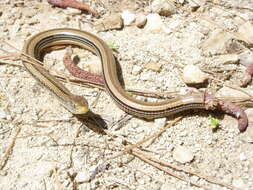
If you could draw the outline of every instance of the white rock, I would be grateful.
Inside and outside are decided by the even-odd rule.
[[[62,184],[62,186],[66,188],[67,187],[69,186],[70,182],[69,180],[64,180]]]
[[[247,50],[248,51],[245,51],[240,54],[239,55],[239,63],[247,67],[253,63],[253,54],[252,52]]]
[[[227,87],[223,87],[216,93],[217,97],[234,97],[245,98],[249,96],[241,91]],[[245,89],[246,92],[253,95],[253,92],[251,90],[247,90]]]
[[[14,107],[12,111],[16,114],[22,114],[24,111],[24,107],[23,107],[19,105],[19,106]]]
[[[169,16],[175,13],[176,12],[176,8],[172,1],[164,0],[153,0],[151,4],[151,8],[152,12],[157,13],[162,16]]]
[[[244,134],[244,136],[242,136],[243,140],[247,142],[247,141],[249,142],[253,142],[253,127],[251,126],[249,126]],[[251,125],[252,122],[253,124],[253,108],[249,108],[245,110],[245,112],[247,115],[250,125]]]
[[[69,15],[79,15],[83,12],[81,10],[74,8],[70,8],[68,7],[65,11],[66,14]]]
[[[179,146],[175,148],[173,152],[173,156],[174,160],[175,160],[183,164],[189,162],[191,162],[192,161],[194,157],[193,153],[189,150],[190,149],[183,146]]]
[[[138,75],[142,70],[142,67],[138,65],[134,65],[132,71],[133,76],[134,75]]]
[[[199,84],[205,82],[206,79],[208,79],[208,75],[201,71],[198,66],[192,65],[188,65],[184,67],[183,72],[183,79],[186,84]]]
[[[164,31],[169,34],[173,32],[175,29],[179,27],[179,25],[183,22],[180,20],[174,20],[171,22],[167,25],[166,24],[166,29],[165,27]]]
[[[239,156],[241,161],[245,161],[247,159],[244,153],[241,153]]]
[[[171,29],[173,29],[173,30],[177,28],[182,24],[182,20],[173,20],[169,23],[168,27]]]
[[[235,179],[233,179],[232,184],[234,186],[238,188],[245,189],[246,187],[246,186],[243,180],[239,178]]]
[[[149,81],[152,80],[151,73],[149,72],[147,73],[141,73],[141,78],[140,76],[141,80],[145,81]]]
[[[225,54],[227,55],[222,55],[218,57],[218,62],[221,64],[234,64],[238,62],[239,60],[239,56],[236,54]]]
[[[75,179],[77,183],[85,183],[89,182],[90,178],[89,171],[88,170],[84,170],[79,172],[78,172],[76,177],[75,178]]]
[[[102,72],[102,68],[101,63],[97,62],[91,62],[93,63],[90,62],[86,64],[88,65],[87,66],[90,72],[92,73],[101,74]]]
[[[1,109],[0,110],[0,119],[6,119],[7,117],[7,115],[5,111]]]
[[[232,39],[232,35],[226,32],[219,29],[215,29],[217,30],[214,30],[208,39],[202,44],[202,48],[205,54],[207,55],[212,54],[210,55],[215,55],[219,54],[226,53],[226,45],[229,40]]]
[[[124,10],[121,15],[121,16],[123,20],[124,25],[127,26],[128,26],[134,23],[135,19],[135,14],[127,10]]]
[[[164,24],[160,16],[161,15],[159,15],[156,13],[152,14],[147,15],[147,23],[145,27],[145,30],[149,32],[159,32],[164,28]]]
[[[154,122],[156,127],[160,128],[165,126],[166,124],[167,118],[157,118],[159,119],[155,119]]]
[[[246,22],[240,26],[238,32],[239,33],[238,37],[239,35],[238,39],[241,40],[242,40],[248,43],[253,44],[253,35],[252,30],[253,32],[253,26],[249,20],[248,22]]]
[[[200,5],[201,2],[197,2],[200,0],[195,1],[197,0],[192,1],[194,0],[190,0],[189,2],[189,6],[190,6],[192,11],[195,11],[200,7],[201,3]],[[202,3],[202,4],[203,4],[204,3]]]
[[[20,27],[20,22],[19,21],[21,20],[17,20],[11,27],[10,29],[10,33],[11,37],[15,37],[16,36],[18,31],[19,31],[21,26]]]

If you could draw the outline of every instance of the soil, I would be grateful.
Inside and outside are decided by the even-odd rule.
[[[203,189],[190,184],[196,183],[207,189],[224,190],[229,188],[210,183],[204,179],[175,170],[170,169],[176,174],[183,177],[186,181],[178,179],[159,170],[130,154],[125,153],[120,156],[112,158],[123,151],[125,142],[136,143],[164,128],[164,120],[147,121],[129,116],[117,107],[108,94],[98,88],[89,88],[67,82],[63,84],[74,93],[85,97],[91,106],[92,112],[99,115],[108,126],[107,135],[102,135],[91,129],[101,125],[95,118],[84,121],[79,120],[65,109],[45,88],[41,87],[25,69],[20,60],[6,60],[0,59],[0,66],[0,189],[99,189],[140,190],[144,189],[161,190],[173,189],[178,190],[186,189],[193,190]],[[203,20],[204,16],[230,31],[236,31],[240,19],[252,21],[253,17],[252,8],[244,8],[253,5],[250,0],[239,1],[235,0],[224,1],[216,1],[204,4],[196,11],[192,11],[188,1],[176,1],[176,13],[168,17],[162,17],[162,21],[167,28],[173,28],[168,32],[163,31],[152,33],[133,25],[125,27],[121,30],[112,30],[104,32],[95,31],[95,25],[98,20],[84,13],[70,9],[62,9],[49,5],[46,0],[32,1],[1,0],[0,5],[0,37],[20,50],[26,41],[34,34],[53,28],[67,27],[88,31],[113,44],[118,48],[115,54],[121,67],[125,88],[133,90],[158,92],[164,94],[188,88],[181,78],[183,67],[188,64],[195,64],[212,76],[201,89],[208,88],[218,91],[228,83],[233,83],[241,79],[244,75],[245,67],[237,64],[222,64],[214,59],[214,56],[204,54],[203,44],[217,27]],[[231,185],[233,189],[253,189],[253,148],[252,109],[246,109],[250,121],[249,127],[245,133],[239,133],[237,126],[237,120],[230,116],[221,113],[198,110],[188,111],[166,118],[168,123],[179,116],[184,118],[168,129],[157,138],[142,145],[146,152],[154,156],[158,159],[173,163],[185,168],[189,168],[197,173],[225,184]],[[150,14],[150,2],[138,0],[132,1],[97,0],[95,1],[83,1],[102,14],[101,19],[113,13],[120,13],[124,10],[129,10],[135,13]],[[63,65],[62,60],[65,50],[58,50],[47,54],[44,61],[46,66],[53,73],[61,74],[66,77],[70,75]],[[88,70],[93,63],[96,68],[99,59],[87,51],[74,48],[74,54],[79,54],[81,67]],[[173,159],[173,151],[179,146],[185,147],[193,154],[194,158],[191,162],[181,164]],[[221,121],[217,130],[211,129],[209,116],[217,118]],[[151,62],[155,62],[162,66],[158,71],[147,69],[145,65]],[[0,48],[16,53],[18,52],[1,41]],[[239,41],[235,41],[239,46],[240,51],[251,48]],[[154,98],[146,97],[137,97],[146,101],[161,101]],[[244,90],[252,94],[252,82]],[[239,96],[240,91],[234,90],[232,95]],[[141,70],[137,73],[132,71],[137,67]],[[100,164],[108,166],[99,170]],[[237,47],[231,52],[236,53],[238,46]],[[0,55],[7,55],[2,50]],[[217,6],[216,2],[222,6]]]

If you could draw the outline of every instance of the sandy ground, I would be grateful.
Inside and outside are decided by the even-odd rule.
[[[21,61],[3,61],[17,65],[0,64],[0,114],[1,118],[0,129],[0,189],[119,189],[126,190],[143,189],[162,190],[173,189],[177,190],[186,189],[192,190],[203,189],[193,186],[190,182],[199,184],[208,189],[224,190],[228,188],[210,183],[201,178],[173,170],[172,171],[187,180],[182,181],[153,167],[130,154],[124,154],[114,159],[111,158],[121,152],[125,141],[136,143],[158,131],[163,127],[164,119],[149,122],[134,118],[121,122],[122,118],[127,117],[125,113],[117,107],[107,93],[96,88],[87,88],[68,83],[64,84],[74,93],[85,97],[90,104],[95,103],[91,108],[93,112],[100,115],[108,125],[108,133],[115,136],[97,134],[86,127],[86,123],[80,121],[60,105],[58,101],[44,88],[39,85],[25,70],[22,66]],[[206,41],[215,27],[207,24],[196,15],[204,14],[220,25],[229,30],[234,31],[238,23],[238,16],[253,20],[253,13],[251,9],[220,9],[211,4],[204,5],[198,13],[190,12],[188,5],[180,5],[176,13],[169,17],[161,17],[166,27],[177,26],[170,32],[163,32],[151,33],[133,26],[125,27],[121,30],[115,30],[104,32],[99,32],[95,30],[94,24],[97,20],[86,14],[77,14],[72,10],[53,7],[43,0],[37,1],[24,1],[1,0],[0,5],[0,37],[20,49],[29,37],[44,30],[61,27],[69,27],[88,31],[97,35],[107,42],[112,42],[118,47],[116,55],[122,69],[122,76],[127,89],[156,91],[163,93],[170,92],[187,87],[181,78],[182,66],[189,64],[198,64],[202,69],[215,73],[214,77],[223,80],[221,83],[210,79],[206,87],[218,90],[222,88],[227,81],[232,83],[242,77],[245,67],[234,64],[221,64],[212,57],[204,55],[201,44]],[[207,177],[233,186],[233,189],[253,189],[253,145],[246,141],[253,140],[252,122],[245,133],[239,135],[236,119],[220,113],[193,110],[185,113],[183,119],[168,129],[159,137],[141,146],[158,159],[187,168]],[[102,0],[92,2],[92,7],[103,13],[118,12],[130,8],[134,12],[141,12],[149,10],[148,2],[135,1],[121,2],[115,5],[113,1],[106,1]],[[53,71],[65,76],[69,75],[62,63],[63,50],[49,53],[45,59],[45,64]],[[180,164],[173,159],[173,150],[180,145],[185,147],[193,154],[194,158],[190,163]],[[81,59],[81,65],[87,69],[89,64],[97,64],[98,60],[94,55],[75,48]],[[210,114],[220,120],[220,128],[214,132],[210,127],[210,122],[208,118]],[[146,69],[145,65],[150,61],[157,62],[161,65],[161,70],[156,72]],[[241,1],[229,0],[226,5],[246,7],[250,5],[250,1]],[[108,168],[93,177],[97,167],[108,162]],[[236,69],[235,74],[225,81],[224,76],[232,69]],[[16,134],[18,134],[12,150],[8,155],[8,150]],[[132,71],[137,67],[141,68],[138,74]],[[167,118],[167,122],[171,121],[179,115]],[[252,92],[252,83],[246,88]],[[142,98],[148,101],[156,101],[152,98]],[[249,118],[252,114],[252,109],[248,109]],[[7,50],[14,50],[2,45]],[[239,93],[234,89],[235,96]],[[240,44],[245,49],[246,47]]]

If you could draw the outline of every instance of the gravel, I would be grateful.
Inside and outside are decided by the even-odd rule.
[[[16,140],[14,148],[0,174],[1,189],[132,189],[172,189],[179,190],[184,189],[195,190],[200,189],[166,174],[142,161],[127,154],[111,159],[121,151],[125,140],[136,143],[157,132],[165,123],[173,120],[175,116],[153,121],[147,121],[135,118],[126,121],[114,127],[110,127],[112,123],[116,123],[126,114],[117,107],[106,92],[102,92],[97,100],[98,89],[82,87],[68,83],[65,84],[73,93],[84,96],[91,105],[97,99],[96,105],[92,107],[92,111],[102,117],[109,126],[108,131],[111,135],[101,135],[87,129],[88,123],[82,123],[66,110],[59,103],[45,88],[41,88],[38,84],[23,68],[1,64],[0,69],[1,78],[0,83],[0,152],[1,158],[7,150],[17,126],[21,126],[21,132]],[[187,1],[180,5],[176,13],[167,17],[159,16],[159,23],[166,28],[153,33],[133,25],[125,27],[121,30],[111,30],[104,32],[97,32],[94,24],[98,21],[87,15],[68,9],[62,9],[50,6],[46,1],[25,1],[19,4],[9,0],[2,0],[0,8],[0,36],[21,50],[25,41],[32,35],[45,30],[60,27],[80,28],[93,33],[108,42],[114,42],[118,48],[115,54],[121,67],[125,88],[130,89],[138,89],[165,93],[177,88],[187,87],[181,77],[184,66],[191,64],[196,64],[201,68],[208,68],[211,73],[215,73],[213,78],[220,79],[217,69],[221,69],[222,76],[229,74],[223,70],[230,70],[230,64],[222,64],[215,62],[210,54],[236,53],[232,47],[227,44],[231,36],[225,36],[226,40],[212,46],[213,39],[223,32],[213,33],[213,25],[207,24],[188,9]],[[252,127],[243,134],[238,134],[237,122],[234,118],[220,113],[193,110],[185,112],[184,118],[175,125],[171,127],[152,143],[145,143],[142,147],[147,149],[149,154],[154,154],[158,158],[174,164],[173,151],[177,146],[188,147],[194,156],[192,162],[182,165],[202,174],[243,189],[253,189],[253,154],[252,144],[248,142],[252,139]],[[234,30],[238,19],[235,15],[253,19],[249,9],[237,10],[231,15],[210,5],[203,4],[198,8],[196,13],[206,13],[212,21]],[[112,6],[109,1],[103,1],[105,6],[95,3],[97,10],[104,10],[113,14],[122,12],[127,9],[137,15],[140,11],[144,16],[149,8],[145,3],[129,1]],[[69,75],[62,65],[62,58],[64,51],[60,50],[47,54],[45,60],[46,64],[50,69],[65,75]],[[200,184],[211,189],[223,190],[227,188],[208,183],[204,180],[173,171],[187,179]],[[97,175],[93,181],[87,180],[98,164],[109,160],[111,166]],[[250,7],[253,3],[249,0],[243,1],[228,0],[223,5],[228,5]],[[216,132],[211,129],[208,117],[210,114],[220,120],[220,126]],[[238,81],[243,74],[244,66],[236,64],[237,71],[227,80]],[[226,83],[209,80],[207,87],[219,89]],[[148,62],[158,62],[159,72],[144,68]],[[85,54],[80,51],[82,64],[93,58],[91,54]],[[239,91],[233,90],[226,93],[236,96],[242,96]],[[1,44],[1,47],[9,51],[13,50]],[[252,83],[246,89],[252,92]],[[20,64],[20,61],[11,61],[11,63]],[[240,48],[248,49],[240,44]],[[142,98],[148,101],[152,98]],[[129,9],[137,6],[136,10]],[[161,101],[155,99],[151,101]]]

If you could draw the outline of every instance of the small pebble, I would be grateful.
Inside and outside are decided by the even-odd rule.
[[[172,1],[164,0],[153,0],[151,4],[151,8],[152,12],[157,13],[162,16],[169,16],[175,13],[176,13],[176,8]]]
[[[76,177],[77,173],[76,172],[73,168],[70,168],[68,171],[68,176],[70,176],[72,178]]]
[[[72,8],[68,7],[65,12],[67,15],[80,15],[82,12],[80,9]]]
[[[166,124],[167,118],[157,118],[159,119],[155,119],[154,122],[155,126],[158,128],[164,127]]]
[[[92,62],[86,64],[89,70],[89,72],[99,74],[103,73],[102,72],[102,70],[101,63],[97,62],[93,62],[91,63]]]
[[[39,19],[34,17],[28,20],[29,25],[33,25],[39,23],[40,23]],[[25,32],[24,30],[23,32]]]
[[[127,26],[128,26],[134,23],[135,19],[135,14],[127,10],[124,10],[121,15],[121,16],[123,20],[124,25]]]
[[[68,187],[70,183],[70,181],[68,180],[64,180],[62,184],[64,188],[65,187]]]
[[[23,7],[22,10],[22,15],[28,18],[32,18],[33,16],[37,14],[36,10],[28,7]]]
[[[134,65],[132,70],[132,74],[135,75],[141,74],[139,73],[142,71],[142,67],[138,65]]]
[[[242,66],[243,65],[247,67],[250,66],[253,62],[253,54],[252,52],[247,50],[248,51],[245,51],[238,55],[239,57],[239,62]]]
[[[101,31],[106,31],[116,29],[121,29],[123,26],[123,21],[120,15],[118,14],[114,14],[104,17],[104,19],[95,25],[96,30]]]
[[[85,169],[85,170],[78,172],[75,178],[76,182],[79,183],[85,183],[89,182],[90,178],[90,176],[89,171]]]
[[[226,32],[219,29],[215,29],[217,30],[214,30],[207,40],[206,39],[202,45],[202,48],[203,50],[206,55],[214,55],[226,53],[226,46],[229,40],[232,39],[232,35]]]
[[[244,153],[241,153],[239,156],[241,161],[245,161],[247,159]]]
[[[143,73],[141,73],[141,78],[140,76],[141,80],[145,81],[149,81],[152,80],[151,73],[149,72],[145,73],[147,72]]]
[[[189,3],[189,5],[191,9],[193,12],[197,10],[200,6],[201,5],[197,2],[199,1],[194,1],[190,0]]]
[[[161,68],[162,65],[160,63],[151,61],[152,62],[147,63],[144,67],[149,70],[156,71],[154,72],[159,72]]]
[[[184,67],[183,72],[183,79],[186,84],[199,84],[204,82],[208,79],[208,75],[200,70],[198,66],[192,65],[188,65]]]
[[[192,161],[194,157],[193,153],[189,150],[190,149],[183,146],[179,146],[175,148],[173,152],[173,156],[174,160],[175,160],[183,164],[189,162],[191,162]]]
[[[246,186],[243,180],[239,178],[235,179],[233,179],[232,184],[234,186],[237,188],[245,189],[246,187]]]
[[[249,20],[248,22],[246,22],[239,27],[238,33],[241,35],[239,35],[240,40],[242,40],[248,43],[252,44],[253,42],[253,35],[252,30],[253,32],[253,26]]]
[[[14,23],[10,29],[10,36],[14,38],[16,35],[17,37],[17,32],[19,31],[21,26],[20,25],[19,20],[16,20],[18,21]]]
[[[24,111],[24,107],[22,106],[18,106],[14,107],[12,111],[14,112],[12,113],[18,114],[22,114]]]
[[[143,28],[147,22],[147,17],[144,15],[137,15],[135,21],[136,26],[139,28]]]
[[[242,92],[235,89],[234,89],[227,87],[223,87],[216,93],[217,97],[233,97],[244,98],[248,97],[248,95]],[[245,91],[249,93],[251,92],[247,91]]]
[[[6,170],[0,170],[0,176],[6,176],[8,173]]]
[[[160,190],[172,190],[179,189],[176,187],[176,183],[171,182],[167,181],[161,186]]]
[[[192,178],[190,178],[192,182],[196,182],[195,183],[199,180],[199,177],[194,175],[192,176],[190,177]]]
[[[151,32],[159,32],[164,28],[164,24],[160,16],[161,15],[159,15],[156,13],[152,14],[147,15],[147,22],[145,28],[146,31]]]
[[[249,126],[248,128],[242,137],[242,140],[248,142],[252,142],[253,144],[253,108],[249,108],[245,110],[245,114],[246,113],[249,120]]]
[[[4,110],[0,109],[0,119],[6,119],[7,118],[7,114]]]
[[[218,56],[218,62],[221,64],[234,64],[238,63],[239,60],[239,56],[236,54],[228,54],[224,55]]]

